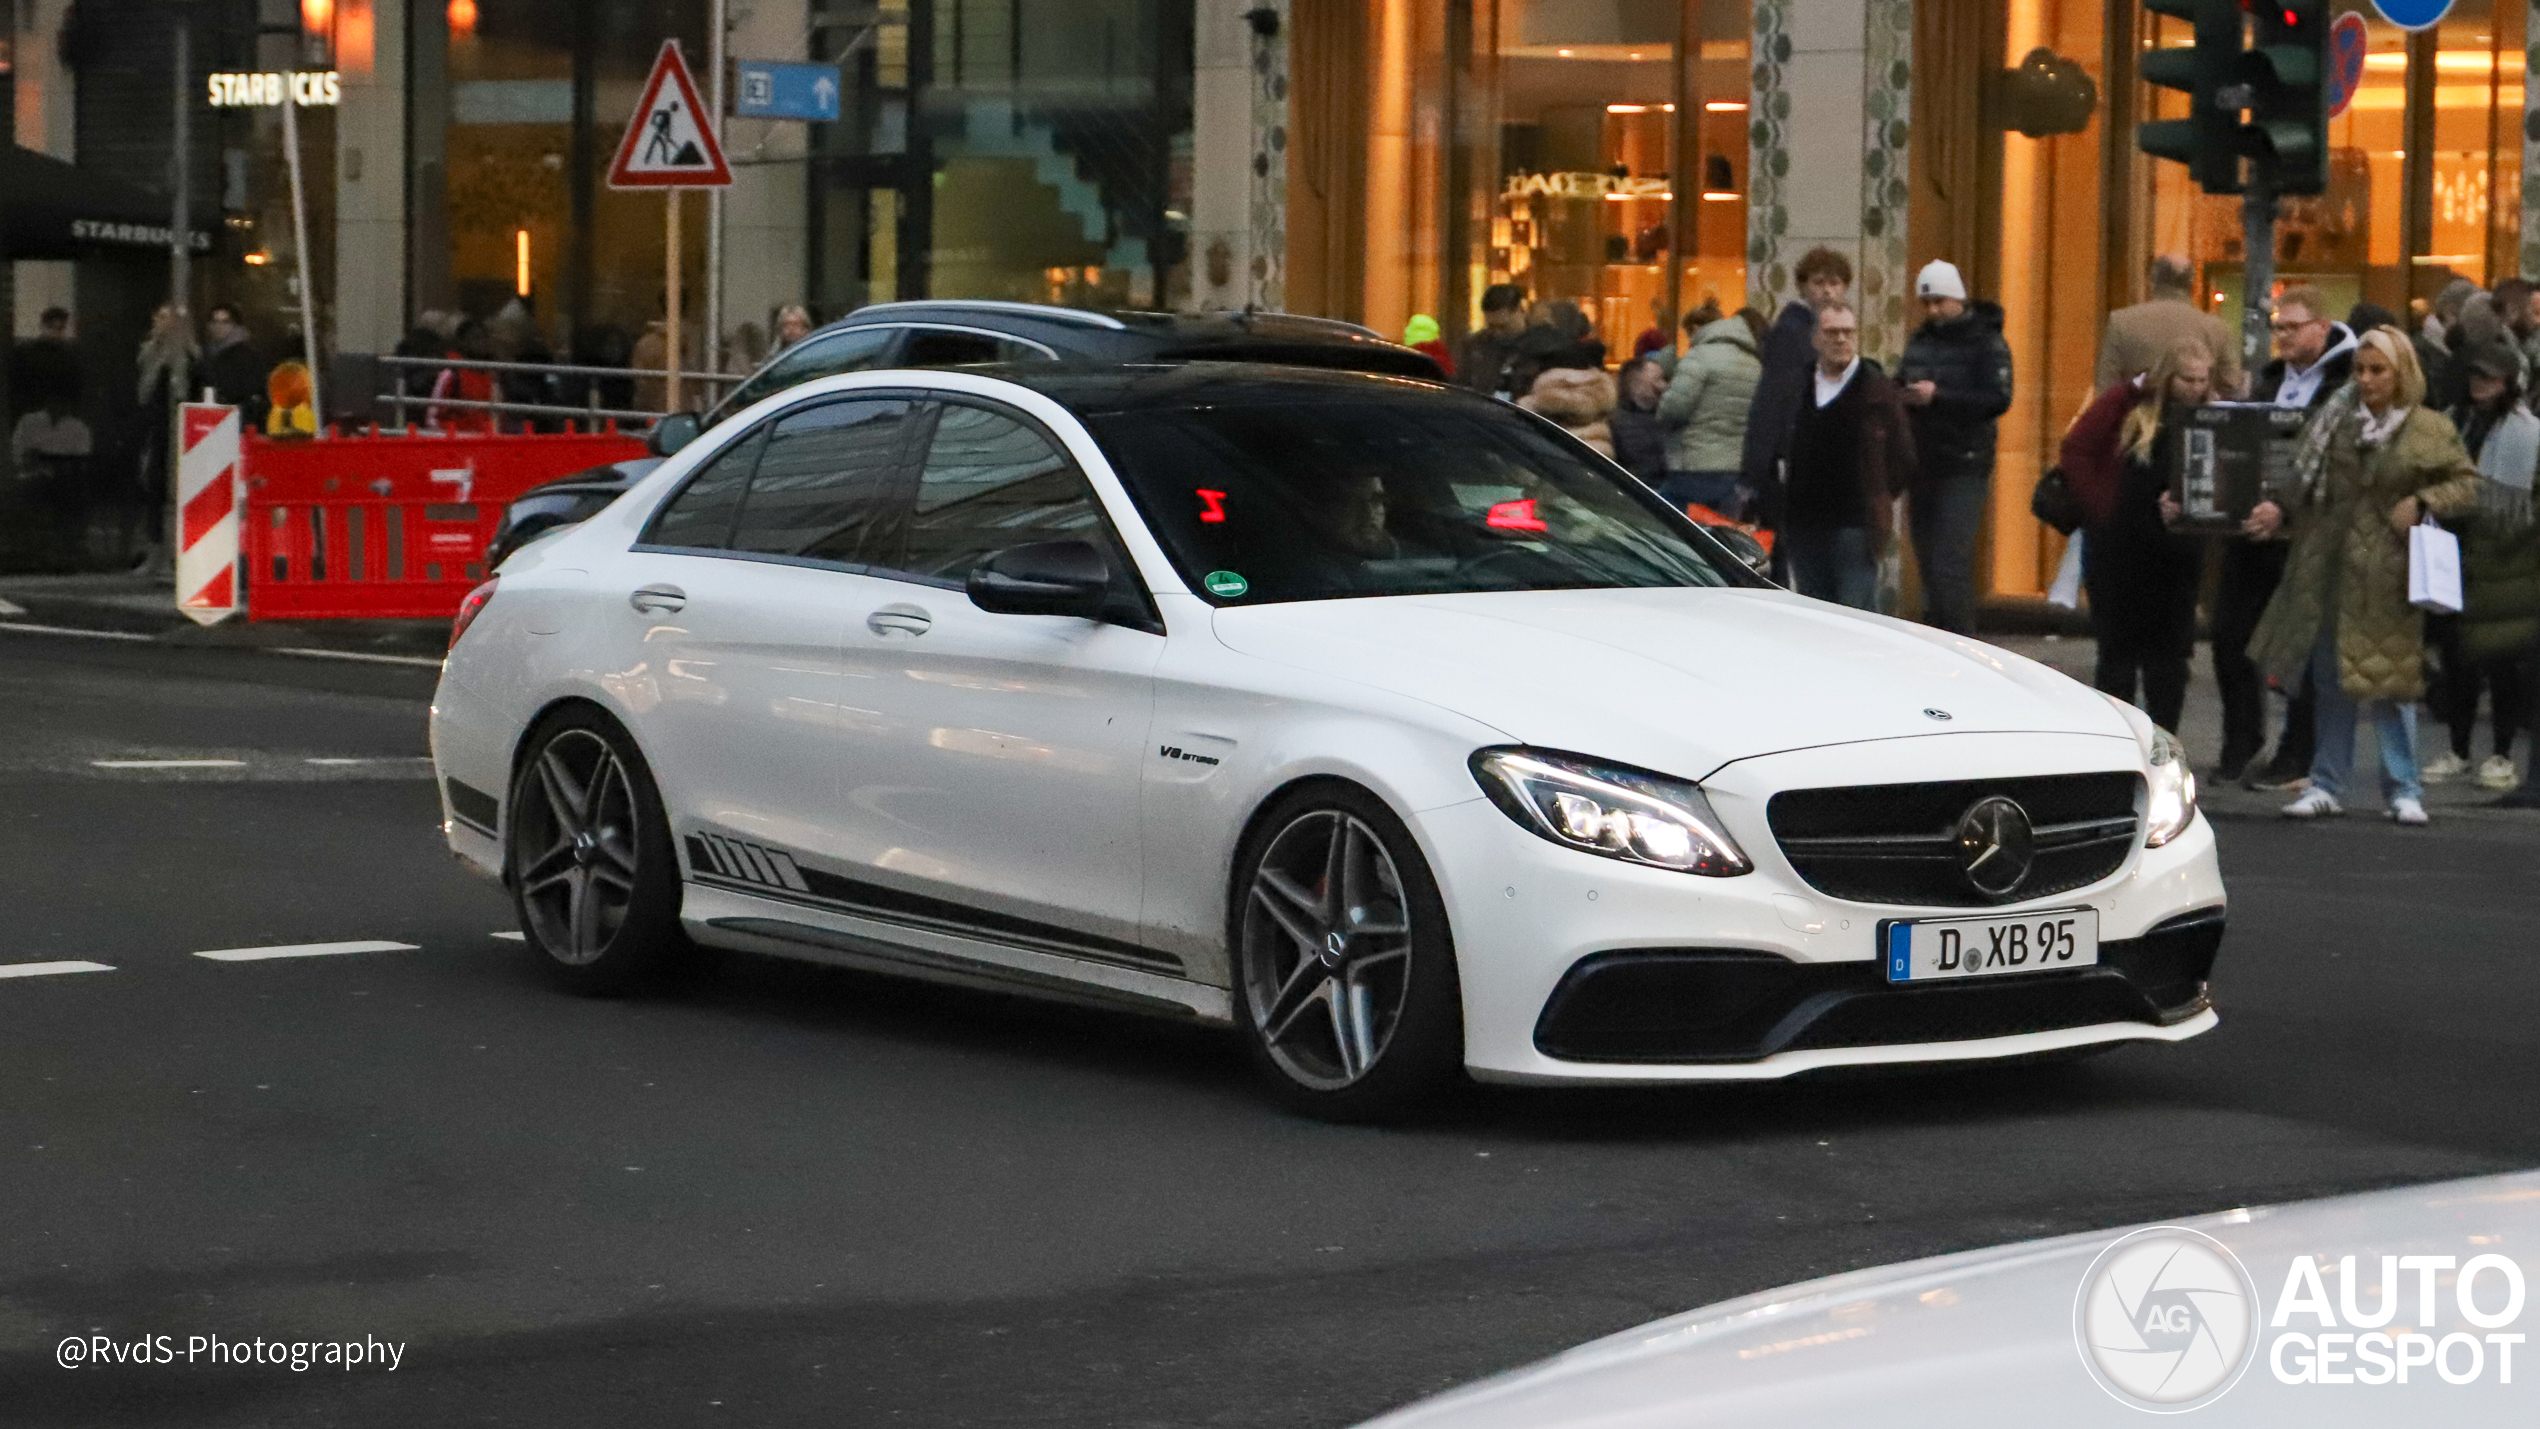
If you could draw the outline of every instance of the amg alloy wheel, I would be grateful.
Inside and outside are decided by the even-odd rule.
[[[595,713],[574,712],[539,730],[514,786],[506,841],[508,876],[526,941],[541,952],[550,971],[578,992],[618,992],[664,967],[687,948],[677,921],[678,876],[659,799],[649,774],[625,737]]]
[[[1304,801],[1289,799],[1260,823],[1237,885],[1241,902],[1233,919],[1241,1000],[1239,1018],[1255,1057],[1291,1102],[1324,1117],[1367,1119],[1393,1115],[1451,1078],[1461,1062],[1460,1010],[1444,912],[1427,869],[1396,818],[1363,791],[1338,785]]]

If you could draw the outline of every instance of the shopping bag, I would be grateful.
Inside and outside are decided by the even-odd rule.
[[[2056,574],[2047,593],[2048,604],[2067,610],[2078,610],[2082,596],[2084,534],[2077,531],[2068,540]]]
[[[2409,530],[2409,601],[2415,608],[2433,613],[2454,614],[2462,610],[2463,594],[2459,545],[2456,537],[2429,518]]]

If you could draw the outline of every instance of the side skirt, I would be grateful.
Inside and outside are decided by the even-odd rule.
[[[1230,991],[1180,978],[1021,947],[972,936],[855,916],[690,881],[684,888],[682,919],[692,936],[707,944],[845,967],[1220,1024],[1232,1024]]]

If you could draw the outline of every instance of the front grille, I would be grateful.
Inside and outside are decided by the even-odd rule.
[[[2180,1022],[2210,1007],[2208,980],[2226,925],[2220,909],[2175,918],[2138,938],[2102,943],[2098,966],[1915,986],[1888,984],[1877,960],[1806,964],[1758,950],[1634,949],[1593,955],[1573,966],[1547,1001],[1533,1040],[1544,1055],[1570,1061],[1713,1063],[1754,1061],[1783,1051],[1972,1040],[2129,1021],[2161,1026]]]
[[[1779,846],[1801,878],[1823,894],[1853,902],[1934,906],[1983,906],[2038,898],[2090,885],[2117,872],[2137,842],[2142,779],[2134,773],[2104,773],[1797,790],[1776,794],[1767,805],[1767,819]],[[2035,857],[2026,879],[1997,896],[1975,889],[1962,867],[1956,835],[1957,822],[1979,800],[2008,796],[2026,812],[2033,826]]]

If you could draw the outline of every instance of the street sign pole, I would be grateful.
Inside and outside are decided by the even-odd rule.
[[[659,188],[665,191],[665,406],[672,411],[681,410],[680,375],[682,356],[681,226],[680,189],[692,187],[719,189],[732,181],[713,122],[707,114],[675,40],[665,41],[626,129],[607,181],[613,189]]]
[[[2243,371],[2254,376],[2265,363],[2270,350],[2274,264],[2274,235],[2277,201],[2271,185],[2262,172],[2247,186],[2243,196],[2244,254],[2243,311]]]
[[[311,409],[322,429],[324,420],[318,355],[319,341],[315,317],[313,270],[309,260],[306,209],[301,150],[296,115],[299,103],[298,73],[286,73],[282,113],[283,135],[292,205],[295,267],[303,332],[303,352],[308,375]]]
[[[665,189],[666,241],[665,291],[666,321],[666,408],[673,413],[681,409],[680,382],[682,331],[680,188]]]
[[[722,312],[724,257],[724,189],[715,188],[708,191],[705,315],[705,370],[721,373]],[[727,0],[711,0],[709,6],[707,131],[719,145],[726,104],[725,92]]]

